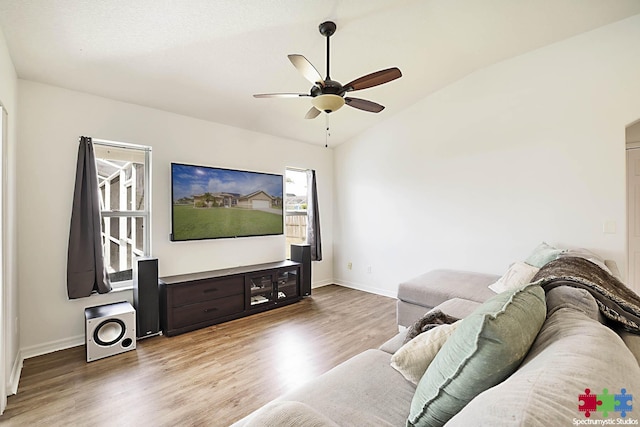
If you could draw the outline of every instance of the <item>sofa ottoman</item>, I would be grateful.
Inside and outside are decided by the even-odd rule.
[[[413,278],[399,284],[397,299],[397,325],[405,327],[409,326],[431,309],[446,301],[457,298],[481,303],[497,294],[487,287],[501,278],[497,275],[446,269],[437,269]]]

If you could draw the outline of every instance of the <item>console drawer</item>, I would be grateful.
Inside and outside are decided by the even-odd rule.
[[[233,295],[243,294],[244,290],[244,279],[240,276],[223,278],[203,280],[195,282],[192,284],[184,284],[171,288],[172,298],[172,306],[177,307],[225,297]]]
[[[244,309],[244,295],[235,295],[227,297],[221,298],[196,304],[187,305],[182,307],[178,307],[173,309],[172,329],[176,329],[202,322],[234,314],[241,313]]]

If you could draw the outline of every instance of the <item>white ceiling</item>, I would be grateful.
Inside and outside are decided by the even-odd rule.
[[[387,106],[379,115],[345,107],[329,116],[331,131],[329,146],[339,144],[445,86],[488,65],[640,13],[640,0],[201,0],[0,0],[0,22],[19,78],[31,80],[305,142],[325,145],[325,114],[311,121],[303,118],[310,105],[310,98],[288,99],[254,99],[251,94],[270,92],[309,92],[310,85],[289,62],[286,54],[301,53],[325,76],[325,38],[318,33],[318,23],[333,19],[339,28],[331,40],[331,77],[343,84],[368,73],[397,65],[404,77],[387,84],[352,94]]]

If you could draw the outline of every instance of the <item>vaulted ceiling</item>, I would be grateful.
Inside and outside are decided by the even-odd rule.
[[[303,118],[310,106],[310,98],[284,99],[255,99],[251,94],[269,92],[309,92],[311,85],[289,62],[287,54],[301,53],[325,76],[325,39],[318,31],[318,25],[325,20],[334,20],[338,28],[331,40],[331,77],[343,84],[368,73],[395,66],[402,70],[403,78],[352,94],[387,106],[377,114],[346,107],[329,115],[330,147],[339,144],[449,84],[481,68],[640,13],[640,0],[330,0],[326,1],[276,0],[30,0],[0,0],[0,23],[19,78],[57,86],[313,144],[326,144],[326,114],[310,121]]]

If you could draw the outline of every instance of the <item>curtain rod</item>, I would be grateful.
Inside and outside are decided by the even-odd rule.
[[[92,138],[92,142],[94,142],[103,145],[121,148],[134,149],[142,150],[147,151],[151,151],[153,147],[134,144],[123,142],[114,141]]]

